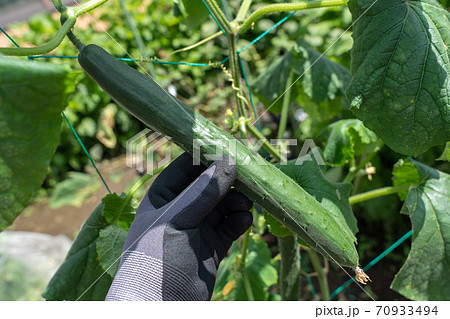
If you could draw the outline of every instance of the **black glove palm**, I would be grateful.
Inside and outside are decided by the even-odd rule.
[[[190,155],[186,153],[178,158],[155,180],[141,204],[128,234],[119,270],[107,296],[107,300],[209,300],[212,295],[218,264],[225,256],[233,241],[237,239],[252,224],[252,214],[248,212],[252,204],[245,196],[235,190],[229,191],[236,177],[236,165],[230,165],[228,157],[216,161],[207,169],[203,166],[194,166]]]

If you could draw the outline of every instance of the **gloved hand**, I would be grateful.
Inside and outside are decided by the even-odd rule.
[[[118,271],[107,296],[106,300],[210,300],[212,295],[219,263],[226,255],[232,243],[251,226],[252,216],[249,210],[252,204],[247,198],[236,190],[230,190],[236,176],[237,170],[235,164],[230,165],[228,156],[217,160],[208,168],[201,165],[193,165],[192,157],[185,152],[163,171],[153,183],[139,207],[134,221],[130,228],[124,247],[124,251]]]

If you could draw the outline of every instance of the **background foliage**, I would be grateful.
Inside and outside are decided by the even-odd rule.
[[[429,227],[430,231],[439,226],[437,215],[448,217],[444,204],[449,195],[440,191],[430,194],[437,189],[446,189],[450,169],[444,145],[435,146],[411,160],[383,145],[379,137],[356,119],[345,96],[350,77],[352,37],[347,30],[353,20],[347,7],[298,12],[281,26],[241,53],[258,113],[271,109],[260,119],[263,133],[270,138],[275,138],[283,99],[274,101],[285,89],[290,75],[295,79],[304,74],[292,87],[286,137],[298,139],[299,145],[311,137],[323,151],[327,166],[321,171],[317,166],[310,168],[317,178],[324,178],[323,186],[335,185],[347,196],[394,184],[399,185],[408,181],[417,185],[410,194],[391,195],[352,205],[352,209],[358,221],[358,249],[363,266],[411,228]],[[143,39],[147,55],[168,61],[199,62],[220,61],[227,55],[225,38],[221,36],[191,51],[169,55],[220,30],[198,1],[169,2],[160,0],[146,1],[129,0],[126,4]],[[46,299],[75,299],[84,292],[98,275],[107,272],[82,299],[103,299],[116,270],[108,265],[120,255],[121,249],[109,251],[108,246],[120,247],[132,218],[133,205],[127,207],[123,220],[113,224],[108,208],[123,203],[123,196],[109,195],[92,214],[80,232],[65,262],[51,282],[45,293]],[[68,76],[75,85],[60,88],[58,102],[72,92],[64,112],[97,162],[124,154],[126,141],[145,127],[120,108],[93,82],[80,69],[75,59],[52,59],[52,63],[61,64],[59,73],[49,79],[61,82],[61,77]],[[179,98],[218,124],[223,124],[225,110],[235,102],[226,75],[218,68],[141,63],[142,67],[151,72],[164,87],[171,86]],[[98,185],[84,174],[88,160],[66,123],[62,123],[60,141],[50,165],[51,169],[44,183],[45,193],[53,193],[51,203],[54,207],[79,204]],[[266,229],[269,222],[271,232],[280,235],[279,225],[255,212],[255,223],[250,241],[246,267],[254,295],[259,300],[276,300],[281,298],[277,289],[279,256],[275,237]],[[86,43],[97,43],[117,57],[128,57],[124,50],[135,58],[143,58],[117,0],[97,9],[91,13],[100,24],[95,23],[87,16],[80,18],[76,26],[76,35]],[[393,283],[393,289],[412,299],[440,299],[450,293],[436,283],[445,271],[445,255],[436,256],[436,268],[421,266],[435,272],[428,277],[433,289],[406,289],[409,280],[426,272],[413,270],[420,262],[409,257]],[[234,244],[229,255],[220,266],[214,299],[247,300],[238,261],[240,253],[238,244]],[[8,31],[19,44],[39,44],[48,40],[59,28],[58,17],[48,15],[38,15],[27,22],[12,26]],[[385,258],[382,266],[373,268],[373,275],[379,282],[371,285],[371,294],[381,299],[400,299],[404,297],[386,289],[408,255],[409,249],[406,245]],[[238,41],[241,49],[287,14],[270,14],[259,21]],[[330,288],[334,289],[346,278],[334,264],[328,272]],[[415,235],[413,239],[412,251],[425,258],[426,246],[422,237]],[[436,216],[426,215],[424,225],[420,219],[430,198],[438,204]],[[53,53],[71,56],[78,54],[73,46],[66,41]],[[239,1],[220,1],[226,14],[235,16]],[[362,299],[368,297],[353,287],[340,296],[344,299]],[[302,279],[302,299],[311,299],[316,295],[306,281]],[[305,265],[311,265],[309,254],[303,254]],[[63,108],[62,104],[55,103],[56,115]],[[265,1],[253,1],[255,9]],[[436,238],[433,246],[445,245]],[[123,51],[103,30],[122,46]],[[337,183],[353,181],[353,189],[346,183]],[[325,52],[324,56],[309,70],[312,65]],[[351,172],[354,178],[345,181]],[[32,102],[40,105],[38,98]],[[291,176],[301,175],[294,171]]]

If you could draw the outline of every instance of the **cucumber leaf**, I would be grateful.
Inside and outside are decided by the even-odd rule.
[[[292,57],[292,52],[288,52],[282,57],[273,62],[263,73],[259,75],[252,85],[252,87],[258,97],[263,103],[266,108],[270,107],[270,111],[275,114],[280,114],[282,105],[282,99],[276,102],[275,101],[284,91],[286,88],[286,84],[291,71]],[[297,91],[295,84],[291,89],[296,91],[291,95],[295,96]]]
[[[65,107],[69,93],[73,91],[74,75],[66,66],[40,62],[31,62],[24,60],[0,57],[0,232],[12,224],[14,220],[26,206],[35,192],[41,185],[47,173],[49,165],[59,141],[61,126],[61,112]]]
[[[420,179],[418,184],[412,186],[402,208],[403,213],[409,214],[411,220],[413,233],[411,250],[404,264],[392,283],[391,288],[408,298],[415,300],[450,300],[450,212],[449,208],[450,198],[450,176],[411,159],[407,159],[397,165],[394,169],[394,176],[398,176],[397,172],[404,165],[408,166],[408,171],[414,176],[410,179],[404,178],[404,180],[415,180],[418,172]],[[411,163],[415,168],[417,173],[411,171]]]
[[[332,101],[337,98],[345,98],[345,90],[351,79],[351,74],[346,68],[335,62],[325,57],[320,53],[310,47],[304,41],[298,40],[294,48],[293,53],[292,67],[298,76],[302,76],[299,80],[302,86],[302,90],[308,97],[310,101],[318,105],[324,102]]]
[[[377,135],[365,127],[362,122],[356,119],[344,119],[330,124],[322,134],[328,133],[326,145],[324,152],[324,158],[326,162],[334,166],[341,166],[345,164],[356,156],[367,153],[372,153],[379,150],[383,143],[377,136]]]
[[[294,98],[297,97],[300,103],[305,109],[309,115],[314,117],[321,121],[327,120],[341,111],[345,102],[345,89],[349,83],[351,78],[351,74],[347,69],[335,62],[323,56],[309,46],[303,41],[299,39],[292,50],[288,52],[269,66],[255,81],[252,86],[258,96],[267,108],[285,91],[288,78],[291,71],[294,72],[294,85],[289,89],[295,91],[290,95]],[[282,99],[279,99],[277,103],[270,107],[270,111],[276,114],[280,113]]]
[[[420,185],[421,179],[419,173],[414,164],[410,161],[399,160],[394,166],[392,181],[394,186],[411,185]],[[408,191],[398,193],[399,198],[404,201],[408,195]]]
[[[119,267],[121,257],[127,234],[127,231],[123,229],[123,228],[116,224],[112,224],[100,230],[99,237],[96,244],[96,248],[100,263],[103,268],[113,279]]]
[[[105,196],[102,200],[103,204],[104,204],[103,215],[108,222],[113,222],[116,215],[120,214],[117,220],[117,224],[125,230],[128,230],[134,220],[135,215],[134,212],[136,212],[138,205],[133,204],[133,200],[127,203],[125,201],[125,193],[120,196],[114,193]],[[119,211],[120,209],[124,209],[120,212]]]
[[[278,273],[276,268],[271,262],[271,252],[267,244],[260,235],[254,234],[249,239],[248,252],[245,265],[245,270],[249,280],[254,299],[260,301],[266,301],[269,297],[269,288],[278,282]],[[230,250],[229,256],[223,259],[219,266],[216,283],[214,290],[214,295],[224,295],[223,300],[249,300],[246,292],[244,286],[241,273],[238,268],[238,259],[241,255],[237,244],[235,241]]]
[[[65,260],[51,280],[44,295],[47,300],[104,300],[120,263],[120,259],[128,230],[134,219],[135,206],[129,203],[125,204],[125,195],[108,194],[86,220],[67,255]],[[123,206],[123,210],[119,218],[115,218]]]
[[[101,230],[109,225],[102,214],[104,204],[98,205],[85,222],[70,249],[63,263],[52,278],[49,283],[43,295],[46,300],[104,300],[112,282],[112,277],[103,270],[97,253],[96,246]]]
[[[432,146],[442,144],[450,139],[450,63],[448,47],[450,46],[450,13],[445,10],[434,0],[378,0],[350,0],[348,5],[353,17],[354,25],[354,44],[351,51],[352,61],[351,69],[353,77],[347,91],[348,98],[351,102],[351,109],[358,118],[363,121],[366,127],[372,130],[394,151],[407,155],[417,155],[424,152]]]
[[[96,248],[100,263],[103,269],[113,278],[117,272],[126,238],[127,232],[133,221],[135,216],[134,212],[136,211],[137,207],[130,202],[126,203],[125,200],[125,193],[120,196],[114,193],[106,195],[102,200],[104,206],[103,213],[105,220],[111,224],[101,230],[97,242]],[[115,218],[119,213],[120,215],[114,223]]]
[[[264,210],[264,217],[270,233],[277,237],[281,237],[294,236],[294,234],[282,224],[268,213]]]

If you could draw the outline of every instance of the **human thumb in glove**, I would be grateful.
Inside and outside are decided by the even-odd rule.
[[[233,241],[237,239],[251,226],[252,216],[249,210],[253,204],[245,196],[234,189],[230,189],[236,178],[237,169],[233,160],[227,156],[217,160],[208,168],[201,165],[193,165],[193,159],[188,153],[184,153],[165,169],[155,180],[138,208],[135,219],[128,233],[120,265],[106,300],[210,300],[213,290],[219,263],[226,255]]]

